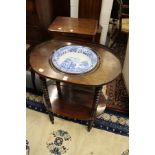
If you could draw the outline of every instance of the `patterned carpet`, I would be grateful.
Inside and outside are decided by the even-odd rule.
[[[84,125],[65,120],[57,117],[55,117],[55,123],[53,126],[49,120],[48,115],[38,112],[31,110],[27,108],[26,112],[27,114],[26,124],[27,124],[26,134],[27,142],[26,140],[27,155],[83,155],[127,155],[129,154],[128,137],[98,129],[94,128],[89,133],[86,129],[86,126]]]
[[[107,109],[104,113],[97,118],[93,127],[103,130],[109,131],[115,133],[127,136],[129,135],[129,122],[128,115],[126,114],[122,114],[122,113],[110,110]],[[26,94],[26,104],[27,108],[32,109],[36,111],[43,112],[43,113],[47,113],[46,109],[43,103],[43,99],[42,95],[38,95],[33,93],[28,90]],[[87,125],[88,123],[88,121],[79,120],[77,119],[73,119],[61,116],[59,116],[55,114],[55,116],[61,118],[65,119],[69,121],[75,122],[81,124]]]
[[[115,80],[108,84],[107,85],[107,89],[106,93],[108,97],[107,104],[108,108],[112,110],[119,111],[123,113],[129,113],[129,95],[126,89],[125,84],[123,79],[123,75],[122,74],[115,79]],[[127,44],[128,38],[128,36],[124,36],[124,37],[117,40],[112,48],[113,54],[117,56],[119,59],[123,67],[125,57]],[[111,29],[109,25],[109,30],[107,38],[107,46],[109,46],[111,41],[110,37]]]
[[[106,84],[107,91],[106,89],[106,94],[108,97],[106,102],[107,104],[107,108],[112,110],[121,112],[122,113],[127,113],[128,115],[129,111],[129,96],[125,87],[125,85],[122,75],[119,76],[112,82],[107,85]]]

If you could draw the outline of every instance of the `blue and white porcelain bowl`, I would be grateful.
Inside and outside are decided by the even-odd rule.
[[[65,46],[58,49],[54,52],[50,60],[55,67],[59,70],[66,73],[76,74],[80,74],[88,72],[95,68],[98,63],[98,57],[94,51],[93,51],[88,47],[81,46],[77,45],[67,45],[69,46]]]

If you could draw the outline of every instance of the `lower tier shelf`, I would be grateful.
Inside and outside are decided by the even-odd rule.
[[[49,85],[48,88],[50,99],[52,106],[51,112],[52,110],[52,112],[62,116],[83,120],[91,120],[91,116],[93,100],[94,96],[94,91],[89,91],[92,89],[90,88],[84,89],[81,87],[74,85],[61,85],[61,97],[58,93],[56,85]],[[102,94],[100,97],[99,104],[97,108],[97,116],[101,114],[102,114],[106,107],[105,103],[104,105],[104,99]]]

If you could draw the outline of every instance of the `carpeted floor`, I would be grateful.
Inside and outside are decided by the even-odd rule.
[[[97,118],[93,126],[96,128],[103,130],[107,130],[107,131],[123,135],[128,136],[129,134],[129,122],[128,115],[113,111],[109,110],[105,110],[105,112]],[[27,108],[44,113],[47,113],[46,109],[43,103],[43,99],[42,95],[37,95],[31,92],[27,92],[26,97],[26,104]],[[86,121],[76,119],[66,118],[68,117],[59,116],[55,114],[56,117],[62,118],[69,121],[75,122],[79,124],[83,124],[86,125],[89,123]]]
[[[110,83],[106,85],[106,95],[108,96],[107,100],[106,104],[107,102],[107,108],[112,110],[117,111],[124,113],[129,113],[129,96],[125,87],[125,82],[124,84],[123,76],[121,75],[119,76],[115,79],[115,80]]]
[[[55,118],[55,123],[53,126],[49,120],[48,115],[34,111],[34,110],[27,109],[27,132],[26,130],[27,136],[27,151],[28,149],[27,154],[29,151],[29,155],[128,155],[128,137],[101,130],[94,128],[89,132],[87,132],[86,127],[83,125],[75,123],[56,117]]]

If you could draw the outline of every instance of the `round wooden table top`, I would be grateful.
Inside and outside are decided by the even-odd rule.
[[[30,64],[33,70],[40,75],[45,77],[59,81],[65,82],[82,85],[95,86],[103,85],[108,83],[115,79],[121,72],[122,67],[120,62],[118,58],[105,48],[101,46],[95,44],[76,42],[78,41],[70,41],[50,40],[39,45],[34,48],[30,55]],[[58,70],[50,64],[49,60],[55,50],[66,45],[79,45],[86,46],[90,48],[94,51],[96,52],[99,57],[99,64],[97,68],[87,73],[83,74],[70,74],[62,72]]]

